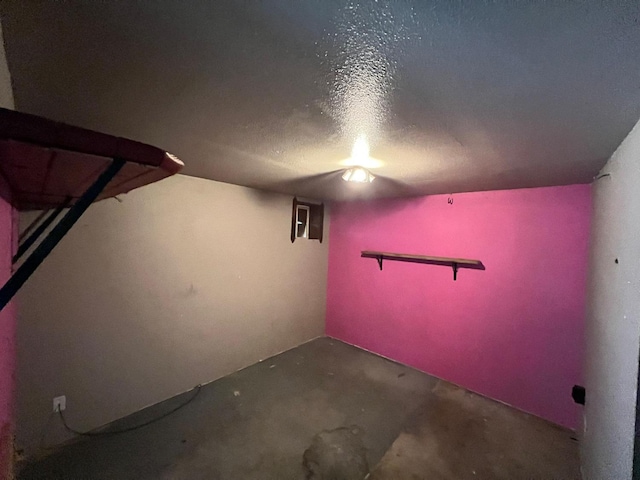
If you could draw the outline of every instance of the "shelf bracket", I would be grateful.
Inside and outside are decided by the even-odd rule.
[[[377,259],[378,264],[381,271],[382,271],[383,267],[383,258],[382,256],[378,256]]]
[[[452,263],[453,275],[453,280],[455,281],[457,280],[458,264],[455,262]]]
[[[0,312],[44,260],[92,203],[121,169],[127,161],[115,158],[95,181],[75,203],[22,264],[13,274],[0,290]]]

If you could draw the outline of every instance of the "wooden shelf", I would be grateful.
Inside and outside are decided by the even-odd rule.
[[[27,229],[28,233],[12,259],[14,264],[41,238],[40,242],[0,289],[0,311],[5,306],[94,201],[118,195],[178,173],[184,165],[178,158],[161,149],[135,141],[64,124],[33,115],[0,108],[0,180],[7,185],[0,194],[18,210],[53,210],[40,215]],[[61,219],[50,228],[66,209]]]
[[[112,162],[114,158],[124,161],[123,165],[97,196],[95,201],[119,195],[178,173],[184,165],[179,159],[159,148],[131,140],[64,124],[26,113],[0,108],[0,175],[10,187],[4,193],[6,201],[19,210],[42,210],[73,206],[96,179]]]
[[[377,260],[381,271],[382,269],[383,260],[388,260],[427,264],[447,266],[453,268],[453,276],[454,282],[457,278],[457,272],[459,268],[464,268],[480,270],[485,270],[485,267],[480,260],[459,258],[440,257],[408,254],[373,251],[361,251],[361,257],[368,258],[373,258]]]

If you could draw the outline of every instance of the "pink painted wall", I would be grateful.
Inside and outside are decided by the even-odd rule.
[[[576,429],[581,411],[570,397],[571,386],[582,383],[582,365],[587,256],[591,204],[589,184],[571,186],[455,194],[452,206],[447,203],[447,194],[409,199],[334,204],[331,211],[329,266],[327,301],[327,334],[385,356],[567,427]],[[485,271],[461,269],[455,283],[449,267],[385,261],[381,272],[375,259],[360,258],[360,250],[370,250],[480,259],[486,267]]]
[[[0,479],[9,478],[12,462],[13,408],[14,378],[15,366],[15,307],[13,301],[0,312]],[[3,285],[11,274],[11,258],[14,245],[15,219],[13,209],[4,198],[0,197],[0,285]],[[8,196],[8,189],[0,177],[0,195]]]

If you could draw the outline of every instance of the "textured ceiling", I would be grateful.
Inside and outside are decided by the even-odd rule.
[[[638,1],[369,1],[288,0],[250,1],[32,1],[2,0],[0,11],[17,109],[85,127],[157,145],[181,157],[187,174],[315,198],[338,199],[359,197],[413,195],[589,182],[640,116],[640,7]],[[370,185],[351,185],[339,179],[357,136],[368,137],[376,180]]]

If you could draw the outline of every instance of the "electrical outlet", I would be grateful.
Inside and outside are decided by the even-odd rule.
[[[66,408],[66,396],[62,396],[54,397],[53,400],[53,411],[55,412],[64,411]]]

